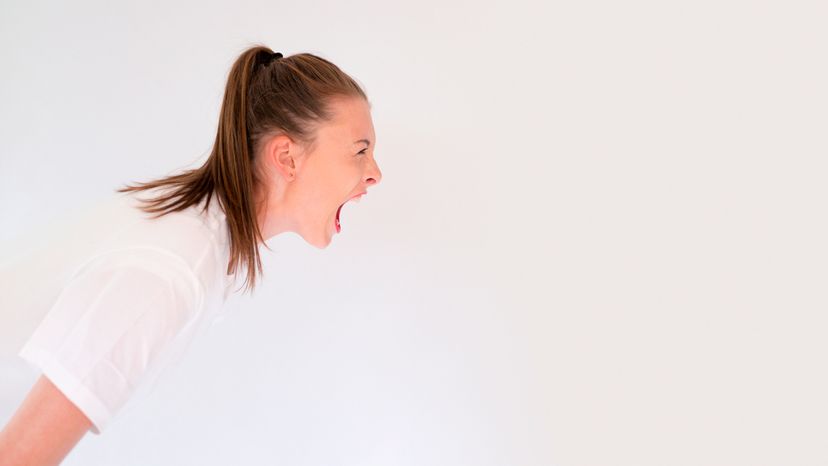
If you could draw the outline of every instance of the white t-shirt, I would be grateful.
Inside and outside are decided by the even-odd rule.
[[[179,360],[197,333],[221,317],[221,306],[233,290],[234,278],[226,273],[229,259],[229,239],[225,215],[214,195],[206,213],[201,213],[205,200],[198,205],[154,219],[138,209],[138,198],[160,193],[155,190],[150,193],[126,194],[119,193],[89,209],[81,218],[51,225],[57,227],[24,242],[30,247],[1,256],[0,281],[4,289],[0,298],[0,356],[14,353],[50,379],[93,423],[92,432],[98,435],[130,401],[142,396],[153,387],[159,375]]]

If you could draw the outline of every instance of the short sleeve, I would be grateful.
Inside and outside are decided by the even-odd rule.
[[[77,269],[65,285],[46,315],[18,353],[22,358],[40,369],[93,423],[92,432],[98,434],[130,399],[138,387],[154,379],[182,344],[186,344],[203,303],[204,294],[199,281],[183,259],[163,249],[151,247],[135,247],[105,253],[94,257]]]

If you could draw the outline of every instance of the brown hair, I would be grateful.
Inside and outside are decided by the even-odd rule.
[[[226,274],[235,273],[240,263],[246,265],[248,290],[255,287],[257,275],[263,273],[258,247],[259,241],[266,246],[258,224],[254,199],[255,188],[261,181],[253,163],[261,142],[267,136],[284,134],[311,150],[315,143],[318,126],[330,121],[334,116],[330,107],[331,100],[338,97],[360,97],[368,101],[365,93],[359,84],[330,61],[309,53],[302,53],[276,59],[271,49],[262,45],[254,45],[243,51],[233,64],[228,76],[214,144],[208,159],[201,167],[134,186],[127,185],[115,191],[122,193],[165,187],[172,188],[167,193],[144,201],[143,212],[158,213],[154,218],[198,204],[206,196],[205,211],[214,194],[225,214],[230,238],[230,257]]]

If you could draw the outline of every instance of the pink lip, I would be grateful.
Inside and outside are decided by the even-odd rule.
[[[356,195],[349,199],[349,200],[352,199],[359,197],[363,195],[367,194],[367,192],[364,192],[360,193]]]

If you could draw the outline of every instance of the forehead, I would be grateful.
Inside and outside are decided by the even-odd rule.
[[[330,138],[339,140],[338,143],[351,144],[360,139],[367,139],[373,142],[375,137],[373,125],[369,105],[362,99],[360,98],[336,99],[331,105],[334,114],[334,118],[327,126],[325,131]]]

